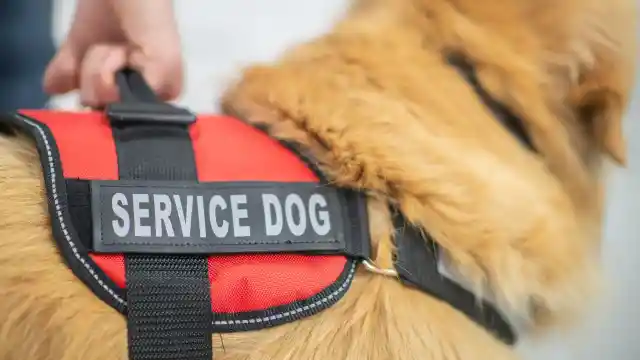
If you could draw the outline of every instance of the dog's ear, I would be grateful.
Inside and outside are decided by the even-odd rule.
[[[573,108],[596,146],[620,165],[626,165],[626,145],[623,129],[623,121],[630,101],[631,93],[635,84],[637,61],[637,39],[636,30],[638,5],[635,0],[586,0],[584,4],[586,11],[582,19],[578,39],[572,45],[573,52],[581,64],[577,78],[570,95]]]
[[[627,103],[626,96],[612,89],[604,87],[605,88],[589,88],[585,90],[579,90],[575,97],[576,110],[580,121],[586,128],[589,136],[598,148],[604,153],[610,156],[614,161],[620,165],[625,165],[627,157],[626,142],[623,129],[623,120]]]
[[[599,150],[608,155],[620,165],[626,165],[627,152],[623,127],[623,123],[630,101],[635,82],[636,64],[635,42],[628,41],[636,37],[630,36],[624,39],[618,37],[617,46],[597,46],[593,53],[593,59],[590,65],[583,68],[570,96],[573,107],[580,121],[587,131],[590,139]]]

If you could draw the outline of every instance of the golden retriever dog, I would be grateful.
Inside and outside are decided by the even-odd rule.
[[[312,155],[333,183],[367,191],[375,265],[381,269],[393,268],[395,231],[387,205],[395,204],[412,223],[430,234],[443,250],[448,272],[480,298],[489,298],[523,330],[540,331],[575,319],[598,290],[598,262],[604,195],[603,187],[606,159],[624,166],[626,154],[621,124],[633,85],[635,57],[635,0],[358,0],[329,33],[288,50],[276,63],[247,68],[224,96],[224,112],[267,128],[271,136],[298,143]],[[51,235],[40,166],[32,143],[22,138],[0,136],[0,360],[127,359],[126,319],[92,294],[63,264]],[[351,288],[340,302],[316,315],[295,322],[260,331],[213,335],[216,360],[300,360],[304,359],[397,360],[516,360],[516,352],[450,305],[393,278],[360,267]],[[521,119],[535,150],[524,147],[484,104],[472,86],[445,58],[451,53],[462,57],[474,67],[481,88]]]

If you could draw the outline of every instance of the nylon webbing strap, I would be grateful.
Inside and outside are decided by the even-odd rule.
[[[212,358],[210,327],[211,310],[206,258],[201,257],[181,256],[127,255],[126,262],[128,312],[128,328],[129,356],[131,360],[158,360],[162,359],[173,360],[183,359],[196,360],[208,360]]]
[[[452,54],[447,57],[448,63],[457,69],[460,73],[476,92],[482,101],[491,111],[497,120],[504,126],[524,145],[531,150],[535,150],[532,140],[526,130],[523,120],[517,116],[507,107],[504,104],[497,101],[483,88],[478,79],[474,66],[465,58],[457,54]]]
[[[400,278],[403,283],[417,288],[447,303],[465,314],[472,320],[486,329],[508,345],[515,344],[516,336],[510,325],[492,305],[484,301],[480,301],[470,292],[441,274],[438,268],[438,257],[437,252],[438,246],[428,235],[424,236],[420,230],[409,223],[402,214],[392,209],[394,226],[397,230],[395,237],[395,243],[397,251],[395,266]]]
[[[130,360],[164,359],[169,360],[210,360],[213,356],[210,330],[212,317],[207,260],[205,256],[196,256],[125,254],[127,289],[128,346]],[[112,125],[118,160],[120,180],[185,180],[198,181],[193,152],[187,126],[173,124],[122,123]]]

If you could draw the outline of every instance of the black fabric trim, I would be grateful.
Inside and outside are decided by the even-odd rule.
[[[342,208],[347,211],[346,220],[353,220],[351,221],[343,221],[347,251],[349,257],[361,260],[367,260],[371,258],[371,237],[369,225],[369,218],[366,197],[364,193],[346,189],[341,190],[343,196],[341,199],[343,203]]]
[[[47,126],[35,119],[19,114],[5,117],[0,120],[13,126],[31,137],[35,142],[40,159],[47,193],[48,207],[51,221],[52,233],[64,261],[78,278],[86,285],[102,300],[120,312],[125,314],[126,304],[126,295],[122,289],[118,288],[112,280],[104,274],[90,257],[78,239],[78,234],[72,221],[71,212],[67,195],[67,190],[60,164],[60,157],[58,148],[51,132]]]
[[[75,228],[77,235],[77,239],[86,252],[92,252],[92,244],[93,228],[91,206],[90,181],[74,179],[65,179],[67,192],[68,206],[71,220]]]
[[[126,315],[127,299],[125,291],[117,286],[95,263],[89,256],[84,244],[91,236],[91,230],[84,227],[75,228],[83,213],[90,217],[90,212],[86,206],[87,196],[69,197],[69,191],[88,192],[89,183],[83,180],[63,178],[59,152],[52,134],[46,124],[21,114],[8,114],[0,117],[0,131],[11,136],[16,128],[34,140],[41,162],[47,194],[53,236],[62,255],[62,259],[76,276],[103,301],[121,313]],[[223,333],[256,330],[281,325],[300,318],[313,315],[331,306],[340,300],[349,288],[355,275],[357,260],[347,259],[344,267],[335,282],[324,290],[304,300],[256,311],[236,313],[213,313],[212,332]],[[61,226],[64,222],[67,236],[63,232]],[[318,176],[321,180],[325,178],[320,172]],[[56,210],[56,199],[60,210]],[[257,321],[258,317],[268,321]]]
[[[120,179],[125,180],[188,180],[197,181],[197,173],[191,140],[187,129],[180,126],[170,125],[128,124],[123,126],[117,125],[112,126],[118,161]]]

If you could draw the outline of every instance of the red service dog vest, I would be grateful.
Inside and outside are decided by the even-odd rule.
[[[260,130],[230,117],[203,116],[183,124],[172,119],[160,124],[130,118],[125,109],[115,114],[24,111],[8,119],[9,123],[35,140],[40,156],[48,197],[53,233],[65,261],[76,275],[102,299],[129,318],[129,341],[140,345],[129,349],[131,359],[142,358],[157,341],[180,342],[179,313],[195,326],[183,333],[202,333],[197,342],[211,342],[211,333],[255,330],[288,322],[314,314],[336,303],[347,291],[354,277],[357,259],[368,256],[369,242],[364,197],[354,191],[331,187],[321,181],[321,174],[285,144],[275,140]],[[211,357],[206,344],[194,347],[186,334],[184,344],[173,348],[173,359]],[[145,324],[151,321],[164,325],[146,343]],[[142,311],[135,313],[132,303],[136,297]],[[152,293],[163,293],[164,299],[154,299]],[[167,352],[167,347],[159,347],[154,353]],[[185,268],[172,276],[175,266]],[[113,120],[122,113],[126,120]],[[205,305],[209,316],[201,315]]]
[[[304,251],[306,242],[325,243],[328,251],[334,250],[333,241],[345,242],[344,225],[349,219],[338,190],[319,185],[319,179],[297,155],[261,131],[232,118],[211,116],[199,118],[189,129],[197,171],[197,181],[186,183],[182,181],[151,181],[119,180],[118,161],[111,125],[102,113],[75,113],[39,111],[23,111],[20,125],[35,136],[43,161],[49,198],[54,204],[52,218],[60,228],[59,244],[72,268],[80,278],[89,280],[89,285],[105,300],[119,310],[124,309],[126,282],[123,252],[155,252],[175,254],[229,253],[225,255],[209,255],[207,261],[209,279],[211,287],[212,330],[217,332],[257,329],[313,314],[336,302],[348,288],[354,274],[355,262],[342,255],[256,254],[251,252],[276,252],[280,244],[282,251]],[[258,246],[262,242],[272,245],[261,251]]]

